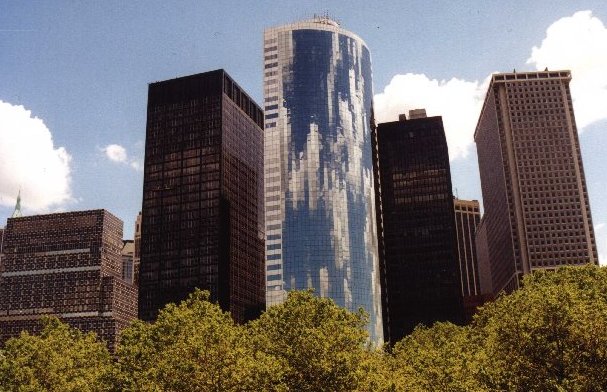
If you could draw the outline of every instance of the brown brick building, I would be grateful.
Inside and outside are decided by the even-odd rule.
[[[517,288],[522,275],[538,269],[552,269],[565,265],[598,264],[598,258],[581,155],[569,86],[571,71],[545,71],[541,72],[509,73],[493,75],[475,133],[485,213],[477,238],[483,241],[478,247],[480,260],[490,266],[491,290],[495,295],[503,290],[507,292]]]
[[[16,336],[23,330],[35,332],[40,328],[39,319],[46,315],[55,315],[72,326],[85,331],[94,331],[113,348],[119,331],[137,317],[137,288],[122,279],[122,221],[105,210],[93,210],[13,218],[9,218],[5,233],[0,284],[0,341]]]

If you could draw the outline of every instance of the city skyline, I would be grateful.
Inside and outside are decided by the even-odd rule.
[[[476,159],[471,137],[484,95],[486,77],[493,71],[548,69],[573,69],[572,92],[580,134],[580,142],[586,173],[599,253],[607,253],[607,202],[602,200],[600,191],[607,183],[603,173],[607,170],[607,158],[603,156],[605,119],[594,107],[606,107],[605,79],[594,68],[604,67],[607,39],[605,3],[588,1],[571,6],[543,3],[519,5],[494,2],[445,7],[415,5],[405,8],[392,2],[377,10],[363,2],[347,5],[313,3],[300,6],[274,4],[272,12],[262,6],[250,12],[269,15],[252,24],[249,15],[231,14],[237,5],[203,7],[186,4],[169,9],[154,3],[144,11],[136,5],[55,6],[9,5],[0,17],[0,41],[6,49],[0,63],[5,73],[0,80],[0,155],[0,227],[11,214],[18,190],[21,186],[24,215],[50,211],[104,208],[114,211],[125,223],[125,235],[131,239],[135,217],[140,209],[146,88],[148,82],[225,67],[259,103],[262,99],[261,66],[262,29],[311,16],[325,10],[366,41],[373,56],[374,91],[379,123],[413,106],[426,107],[429,115],[443,115],[451,156],[455,193],[462,198],[481,200]],[[159,37],[145,25],[154,20],[162,21],[159,31],[172,31],[155,50],[146,43]],[[218,22],[231,16],[240,23],[237,29],[222,27]],[[395,29],[395,18],[409,15],[415,22]],[[206,27],[199,27],[194,16],[210,21]],[[555,42],[561,44],[563,55],[554,50]],[[526,24],[510,22],[526,16]],[[201,37],[198,43],[185,39],[192,36]],[[183,17],[191,9],[195,15]],[[251,37],[250,45],[242,37]]]

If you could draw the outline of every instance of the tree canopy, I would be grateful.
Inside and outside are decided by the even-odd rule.
[[[375,347],[369,344],[365,326],[368,317],[362,311],[351,312],[337,306],[331,300],[316,297],[311,291],[291,292],[283,304],[271,307],[258,319],[244,325],[235,324],[230,316],[209,300],[209,294],[198,290],[182,303],[166,306],[154,323],[136,322],[123,332],[114,357],[92,333],[84,334],[52,318],[44,319],[40,335],[22,333],[20,337],[9,340],[0,351],[0,391],[322,391],[390,392],[400,391],[607,391],[607,269],[593,266],[562,268],[554,272],[536,272],[525,277],[522,288],[483,306],[469,326],[461,326],[445,323],[419,327],[392,348]]]
[[[61,322],[56,318],[45,318],[41,320],[43,327],[41,333],[36,336],[23,331],[18,338],[9,339],[0,352],[0,391],[39,392],[37,391],[75,392],[102,391],[107,383],[108,375],[111,370],[111,358],[105,343],[97,341],[95,334],[91,333],[83,333]]]

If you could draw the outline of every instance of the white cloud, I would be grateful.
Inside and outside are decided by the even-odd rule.
[[[539,47],[533,47],[527,64],[533,64],[538,70],[549,69],[570,69],[572,73],[571,89],[577,124],[580,129],[594,122],[607,118],[607,29],[599,19],[592,16],[592,11],[580,11],[569,17],[562,18],[552,24],[546,31],[546,36]],[[451,160],[466,157],[470,146],[473,142],[473,135],[490,78],[490,74],[483,82],[464,80],[454,77],[449,80],[437,80],[422,74],[407,73],[394,76],[383,92],[375,95],[374,100],[376,119],[378,123],[397,120],[400,113],[407,114],[409,109],[426,108],[428,116],[441,115],[443,119]]]
[[[402,113],[408,114],[408,109],[425,108],[428,116],[442,116],[449,148],[450,160],[467,156],[468,148],[473,142],[473,136],[476,124],[488,85],[489,77],[482,83],[476,81],[472,82],[454,78],[447,81],[432,79],[425,75],[408,73],[408,74],[394,76],[383,92],[375,95],[374,100],[376,119],[378,123],[398,120],[398,115]]]
[[[130,165],[134,170],[139,171],[143,171],[143,164],[139,161],[135,160],[131,162]]]
[[[104,147],[100,149],[110,161],[122,164],[125,164],[137,171],[143,171],[143,165],[141,161],[136,159],[129,158],[126,148],[120,145],[116,144],[111,144]]]
[[[6,102],[0,101],[0,205],[13,206],[19,189],[21,189],[22,205],[25,209],[34,212],[43,212],[53,208],[59,208],[64,204],[72,200],[70,182],[70,165],[71,157],[64,147],[55,147],[53,141],[51,132],[41,119],[32,116],[30,111],[21,106],[16,106]]]
[[[571,90],[577,124],[580,129],[594,122],[607,118],[607,29],[601,20],[593,16],[591,11],[580,11],[571,16],[562,18],[553,23],[546,31],[546,35],[539,47],[533,47],[531,55],[526,63],[534,65],[540,71],[547,67],[552,70],[563,69],[570,69],[572,73]]]
[[[115,144],[110,144],[103,148],[102,150],[105,154],[108,159],[114,162],[123,163],[127,163],[127,152],[125,148],[119,145]]]

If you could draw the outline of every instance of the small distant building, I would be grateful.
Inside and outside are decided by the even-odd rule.
[[[457,251],[461,284],[461,292],[463,300],[464,310],[466,320],[470,321],[477,308],[483,304],[488,297],[488,292],[482,292],[481,281],[482,276],[479,267],[475,237],[476,232],[481,220],[480,206],[478,200],[466,200],[454,198],[455,220],[455,225],[457,236]]]
[[[4,233],[5,229],[4,228],[0,228],[0,268],[2,264],[2,257],[3,251],[2,253],[3,245]]]
[[[113,349],[119,332],[137,317],[137,287],[122,278],[122,262],[121,258],[123,222],[105,210],[86,211],[9,218],[4,235],[2,270],[0,276],[0,343],[27,330],[35,334],[40,328],[39,318],[49,315],[56,316],[70,325],[84,331],[93,331]]]
[[[140,257],[141,247],[141,234],[142,218],[142,214],[140,210],[136,218],[134,236],[134,252],[133,259],[134,275],[133,277],[135,286],[138,286],[139,278],[139,268],[141,256]]]
[[[135,246],[133,240],[123,240],[123,246],[121,251],[122,265],[122,278],[126,281],[130,283],[134,283],[134,277],[135,273],[134,264],[134,256]]]

